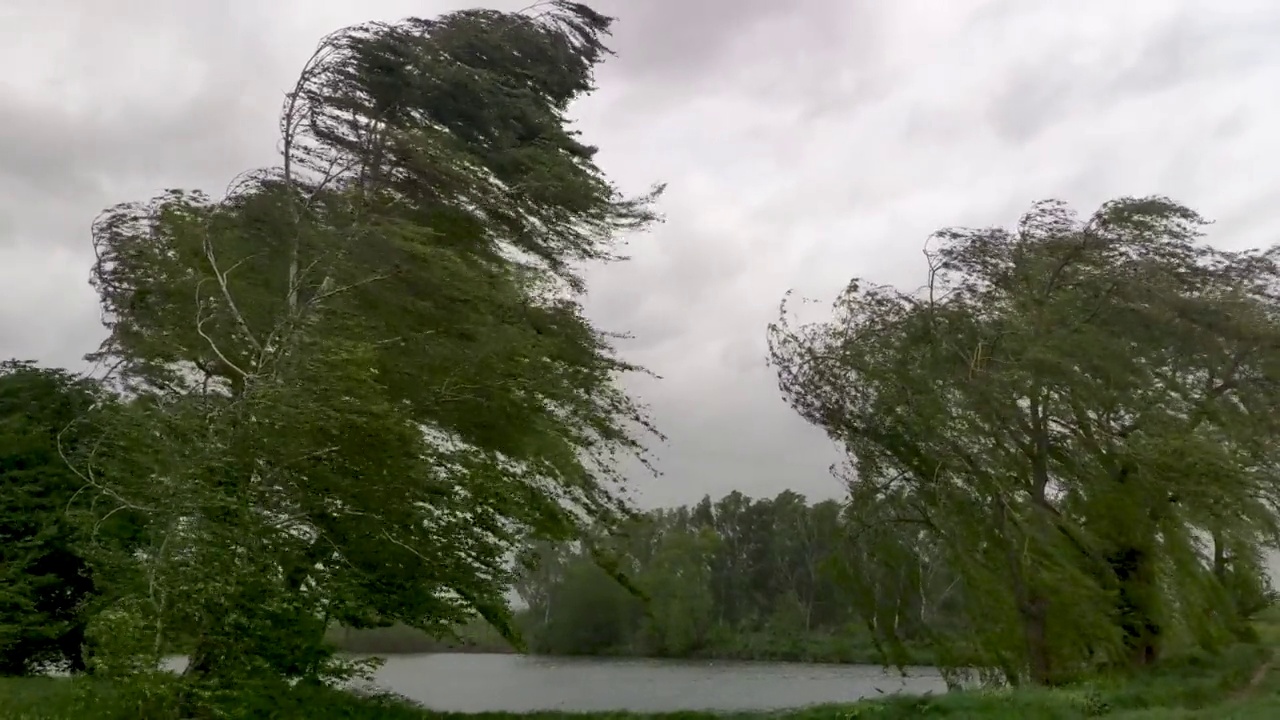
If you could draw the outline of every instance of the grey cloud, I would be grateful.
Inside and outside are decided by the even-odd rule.
[[[0,211],[13,218],[12,232],[0,242],[60,242],[87,247],[89,221],[105,204],[142,199],[168,186],[202,187],[216,193],[239,171],[271,161],[273,116],[280,94],[268,88],[245,87],[238,69],[219,77],[217,53],[228,49],[195,40],[199,26],[214,31],[230,28],[199,16],[200,25],[191,28],[173,20],[164,24],[147,12],[139,15],[140,27],[161,34],[177,32],[183,47],[200,54],[185,64],[212,79],[191,79],[166,70],[158,57],[152,70],[142,69],[141,81],[154,83],[119,98],[108,91],[126,74],[140,70],[126,62],[113,63],[107,48],[95,76],[76,75],[90,70],[64,56],[44,57],[32,55],[12,59],[47,66],[50,86],[84,88],[79,104],[93,109],[76,108],[72,97],[41,98],[37,92],[10,93],[0,112],[0,184],[11,190],[0,201]],[[74,41],[84,41],[87,50],[95,50],[92,32],[109,33],[115,29],[105,18],[100,25],[80,27],[83,34],[72,36]],[[241,54],[235,57],[251,64],[254,57]],[[108,89],[91,87],[99,78]],[[141,22],[149,17],[152,28]]]
[[[702,96],[746,92],[757,97],[821,108],[837,101],[850,101],[832,79],[848,75],[849,68],[829,63],[830,58],[850,48],[865,48],[858,56],[864,58],[875,44],[875,15],[866,10],[872,4],[834,0],[801,0],[787,4],[773,0],[745,0],[735,3],[658,1],[641,3],[607,0],[598,4],[600,9],[619,18],[612,46],[618,55],[598,73],[602,86],[625,81],[629,90],[618,99],[617,115],[629,114],[656,106],[674,106]],[[843,86],[856,84],[853,79],[843,78]]]
[[[0,339],[0,358],[32,359],[73,367],[83,352],[97,342],[101,334],[95,298],[86,281],[89,258],[82,252],[75,252],[48,245],[33,245],[22,248],[0,246]]]
[[[1212,132],[1214,140],[1229,141],[1234,139],[1247,128],[1250,120],[1247,110],[1240,109],[1229,114],[1216,124]]]
[[[1224,76],[1231,71],[1264,63],[1280,32],[1280,17],[1274,12],[1226,14],[1207,17],[1193,8],[1199,3],[1190,3],[1190,7],[1163,22],[1141,41],[1136,59],[1117,70],[1107,86],[1107,91],[1115,97],[1159,92],[1196,78]],[[1234,39],[1229,45],[1220,41],[1225,33]]]
[[[599,73],[600,91],[573,111],[608,174],[631,191],[667,180],[666,224],[631,242],[631,262],[590,271],[589,313],[606,328],[634,332],[621,351],[664,377],[627,380],[671,439],[654,450],[665,477],[637,485],[645,504],[688,501],[737,489],[768,496],[788,487],[827,498],[840,492],[825,468],[838,457],[828,440],[789,411],[764,360],[764,331],[786,289],[827,302],[853,275],[913,288],[923,278],[922,244],[940,226],[1010,224],[1034,199],[1059,196],[1083,209],[1114,195],[1164,191],[1217,219],[1214,241],[1236,246],[1275,242],[1280,223],[1267,194],[1280,180],[1277,88],[1280,54],[1274,45],[1280,8],[1265,0],[1133,0],[900,1],[896,3],[749,0],[739,3],[606,0],[598,7],[618,17],[614,57]],[[469,5],[465,0],[330,0],[204,3],[10,0],[0,12],[0,62],[33,70],[8,80],[0,117],[0,354],[71,365],[100,338],[95,300],[88,286],[88,223],[106,203],[146,197],[167,186],[199,187],[216,194],[241,170],[274,163],[279,99],[322,33],[362,20],[432,14]],[[502,0],[493,4],[512,10],[529,1]]]
[[[735,251],[722,230],[718,229],[693,207],[668,208],[666,223],[655,228],[654,236],[637,241],[638,250],[631,260],[591,272],[592,288],[588,300],[593,312],[635,335],[640,348],[654,347],[675,341],[691,331],[700,309],[725,302],[724,288],[732,285],[750,271],[751,255]],[[637,292],[637,281],[642,277],[650,290]]]
[[[795,7],[772,0],[743,0],[731,4],[662,0],[640,3],[623,0],[611,0],[596,5],[601,11],[621,19],[615,26],[612,45],[619,56],[610,66],[611,71],[641,79],[668,83],[675,79],[700,76],[707,69],[716,67],[726,56],[731,54],[750,28],[795,11]]]
[[[1073,104],[1079,101],[1079,95],[1072,86],[1070,72],[1049,70],[1037,74],[1027,73],[1012,80],[993,101],[991,108],[991,119],[996,129],[1012,142],[1025,142],[1035,137],[1049,124],[1062,121],[1064,112],[1072,109]]]
[[[669,356],[666,361],[653,369],[669,376],[665,381],[632,383],[638,392],[648,400],[670,441],[655,450],[663,476],[652,482],[637,475],[636,488],[641,501],[651,506],[693,501],[705,493],[717,498],[735,490],[754,496],[771,496],[790,487],[820,500],[840,496],[841,487],[827,469],[840,458],[823,434],[804,423],[778,396],[774,381],[759,356],[752,369],[742,372],[715,356],[704,361]]]
[[[1186,15],[1180,15],[1164,24],[1143,43],[1138,60],[1117,73],[1108,85],[1108,91],[1115,94],[1157,92],[1196,72],[1195,56],[1205,41],[1212,41],[1212,35],[1203,31],[1192,18]]]
[[[1088,12],[1068,13],[1046,2],[1038,5],[1061,18],[1055,26],[1029,25],[1024,32],[1037,35],[1039,42],[1033,54],[1021,58],[1006,83],[991,99],[990,116],[994,126],[1013,142],[1027,142],[1055,124],[1081,119],[1109,105],[1157,94],[1207,78],[1222,79],[1265,62],[1280,31],[1280,15],[1276,11],[1246,12],[1242,6],[1235,12],[1216,13],[1204,2],[1186,0],[1161,6],[1160,11],[1141,15],[1105,27]],[[987,11],[973,27],[1014,33],[1012,5],[1005,5],[1005,13]]]

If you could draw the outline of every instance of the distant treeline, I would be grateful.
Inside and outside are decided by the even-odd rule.
[[[850,600],[855,569],[849,565],[842,505],[834,500],[809,504],[803,496],[788,490],[771,499],[752,499],[736,491],[714,502],[709,496],[695,505],[648,512],[617,533],[599,538],[594,555],[583,545],[540,546],[530,559],[515,589],[529,606],[522,623],[533,651],[551,654],[599,654],[876,663],[884,658],[873,642],[878,624],[892,624],[900,659],[928,661],[922,629],[946,611],[945,585],[932,569],[913,566],[873,582],[887,611],[867,621]],[[602,552],[644,597],[638,598],[601,567]],[[932,603],[921,600],[934,584],[941,589]]]
[[[908,640],[901,650],[913,661],[927,662],[930,658],[919,629],[945,611],[945,587],[939,604],[921,601],[918,569],[879,581],[879,591],[897,610],[868,624],[849,601],[849,568],[842,552],[842,506],[833,500],[811,504],[789,490],[771,499],[753,499],[735,492],[717,501],[706,498],[694,506],[647,512],[614,535],[599,538],[595,557],[580,544],[538,545],[526,559],[515,589],[528,606],[517,614],[517,624],[532,653],[556,655],[627,655],[839,662],[881,662],[885,657],[872,641],[875,622],[894,623],[896,636]],[[349,652],[389,653],[456,651],[513,652],[511,646],[493,629],[480,622],[458,629],[459,639],[440,640],[403,626],[366,630],[334,629],[328,638]],[[601,567],[600,551],[615,561],[623,582]]]
[[[326,636],[328,641],[344,652],[363,654],[402,654],[448,652],[507,653],[515,652],[514,648],[495,630],[482,620],[457,628],[457,638],[437,638],[411,627],[398,624],[387,627],[358,629],[343,627],[332,627]]]

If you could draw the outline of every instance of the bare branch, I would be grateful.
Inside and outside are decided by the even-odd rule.
[[[242,379],[246,380],[251,376],[227,357],[214,340],[204,329],[204,325],[209,319],[203,316],[201,309],[203,305],[201,300],[200,286],[209,279],[205,278],[197,284],[196,293],[196,330],[222,362],[230,369],[239,375]]]
[[[59,431],[55,439],[55,443],[60,457],[68,468],[87,485],[96,489],[102,494],[110,497],[118,502],[123,506],[138,511],[150,513],[155,511],[153,509],[130,502],[114,490],[98,481],[93,472],[92,465],[92,460],[100,444],[101,438],[96,444],[84,471],[77,467],[66,454],[63,438],[65,434],[78,420],[74,420]]]
[[[248,256],[238,261],[225,271],[220,270],[213,246],[206,229],[203,241],[204,250],[222,294],[228,305],[229,310],[249,341],[260,354],[262,350],[262,346],[258,341],[243,314],[237,305],[231,293],[227,279],[228,275],[241,265],[255,257],[256,256]]]
[[[308,305],[313,305],[326,299],[362,286],[388,278],[390,273],[380,273],[358,281],[341,286],[333,287],[326,290],[322,287],[322,291],[318,293],[308,301]]]

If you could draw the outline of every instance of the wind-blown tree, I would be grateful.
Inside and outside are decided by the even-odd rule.
[[[851,282],[828,322],[797,326],[786,314],[770,328],[771,353],[785,396],[803,417],[826,430],[851,456],[850,497],[866,559],[896,562],[924,539],[959,579],[971,642],[1011,679],[1048,682],[1099,656],[1143,664],[1157,659],[1165,638],[1184,631],[1209,644],[1230,620],[1203,538],[1234,547],[1241,572],[1259,581],[1257,552],[1276,538],[1274,371],[1280,348],[1275,251],[1230,253],[1200,244],[1201,217],[1163,198],[1114,200],[1083,221],[1058,202],[1038,203],[1015,229],[954,229],[938,232],[924,291],[912,293]],[[864,593],[863,613],[877,614],[875,594]]]
[[[478,614],[511,633],[505,593],[511,582],[509,559],[525,537],[565,540],[628,515],[616,462],[623,455],[644,459],[644,439],[657,431],[617,382],[621,374],[641,370],[617,358],[608,335],[583,317],[581,263],[615,259],[618,237],[651,224],[653,194],[626,199],[602,174],[564,115],[570,102],[590,91],[611,20],[575,2],[549,2],[517,15],[483,10],[349,28],[324,39],[284,103],[281,167],[246,175],[220,200],[178,191],[109,210],[93,229],[99,260],[92,273],[111,331],[98,356],[117,364],[120,378],[142,399],[109,440],[126,444],[146,436],[156,449],[152,466],[136,484],[110,490],[119,503],[147,513],[168,529],[144,558],[154,586],[168,594],[147,621],[194,636],[190,674],[202,678],[248,676],[265,667],[278,676],[319,676],[329,667],[319,640],[328,621],[360,627],[400,622],[438,634]]]

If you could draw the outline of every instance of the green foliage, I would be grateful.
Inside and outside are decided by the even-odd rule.
[[[637,611],[635,598],[587,558],[569,565],[563,579],[552,591],[549,599],[551,611],[545,616],[544,624],[535,630],[533,649],[550,654],[604,654],[624,646],[630,639]]]
[[[221,200],[179,190],[108,210],[94,226],[94,275],[110,334],[94,358],[109,362],[127,399],[95,440],[107,453],[78,459],[77,473],[110,479],[89,488],[104,512],[137,512],[149,520],[139,553],[114,558],[130,598],[126,617],[156,636],[148,651],[132,650],[152,666],[159,651],[180,641],[194,648],[187,675],[215,689],[255,678],[319,681],[347,674],[323,639],[331,622],[358,628],[402,624],[436,635],[481,616],[518,643],[505,595],[512,578],[507,559],[530,538],[573,540],[590,528],[614,526],[628,515],[617,460],[628,455],[646,462],[644,441],[657,431],[619,384],[620,375],[641,370],[616,357],[610,336],[583,316],[577,263],[613,259],[620,233],[641,230],[654,220],[651,195],[626,199],[606,180],[564,117],[568,103],[588,90],[610,21],[577,3],[553,2],[525,15],[480,11],[349,28],[325,38],[284,103],[281,167],[244,175]]]
[[[608,239],[619,232],[643,228],[654,219],[647,197],[623,199],[591,161],[597,149],[583,143],[564,117],[569,103],[593,89],[593,69],[609,52],[602,42],[613,21],[578,3],[553,0],[526,14],[470,9],[433,20],[410,19],[397,24],[371,23],[353,27],[327,38],[308,65],[286,109],[285,141],[299,144],[298,163],[326,175],[335,164],[358,164],[357,183],[389,190],[412,206],[411,221],[435,228],[452,248],[459,245],[489,261],[502,261],[505,245],[535,259],[580,288],[582,282],[571,272],[574,261],[614,259]],[[306,120],[302,136],[290,136],[288,122],[295,117]],[[369,150],[371,136],[378,146]]]
[[[341,652],[359,655],[373,655],[384,656],[400,654],[448,653],[474,653],[493,654],[514,653],[515,649],[510,642],[484,620],[478,619],[453,628],[454,635],[441,637],[426,634],[419,630],[400,624],[383,627],[359,629],[334,625],[329,628],[326,634],[326,642]],[[516,621],[517,625],[525,636],[521,615],[517,614]]]
[[[637,582],[649,599],[648,615],[643,631],[644,645],[660,649],[663,654],[681,656],[690,654],[706,646],[715,618],[714,598],[711,592],[711,562],[720,539],[711,528],[677,528],[669,528],[662,536],[650,561],[641,573],[637,573]]]
[[[606,546],[639,591],[639,598],[620,589],[584,545],[542,543],[527,557],[514,586],[529,608],[521,615],[534,652],[552,654],[635,654],[660,656],[874,663],[883,662],[928,663],[933,651],[923,643],[925,624],[945,626],[960,619],[947,605],[952,590],[942,584],[938,569],[922,566],[917,557],[887,573],[874,564],[861,565],[849,555],[841,506],[831,500],[809,505],[801,495],[787,491],[772,499],[752,499],[735,492],[714,503],[708,497],[695,506],[648,512],[633,519],[614,536],[597,538],[595,547]],[[871,633],[851,610],[848,593],[871,586],[896,603],[877,621],[895,626],[904,643],[894,648],[876,648]],[[911,581],[918,576],[926,578],[926,585]]]
[[[95,601],[110,583],[94,565],[98,548],[128,548],[137,520],[125,514],[91,519],[89,526],[80,522],[82,512],[88,509],[81,491],[85,483],[68,465],[68,459],[96,451],[91,441],[111,399],[93,381],[78,379],[63,371],[40,368],[30,363],[7,361],[0,364],[0,674],[24,674],[48,663],[78,670],[84,668],[81,650],[86,619]]]
[[[856,553],[866,562],[898,563],[911,556],[927,558],[954,575],[965,616],[960,637],[935,636],[934,641],[967,640],[1011,680],[1056,681],[1102,660],[1144,665],[1157,659],[1168,638],[1184,634],[1212,646],[1266,595],[1256,560],[1258,549],[1277,542],[1274,431],[1280,337],[1276,301],[1277,251],[1230,253],[1199,244],[1201,217],[1163,198],[1113,200],[1083,221],[1058,202],[1038,203],[1015,229],[947,229],[936,234],[926,287],[916,294],[851,282],[830,321],[798,326],[786,315],[770,329],[771,354],[784,392],[798,412],[846,448]],[[865,618],[880,617],[886,598],[868,588],[854,595]],[[1218,545],[1217,563],[1207,558],[1206,536]],[[1227,583],[1227,564],[1241,574]]]

